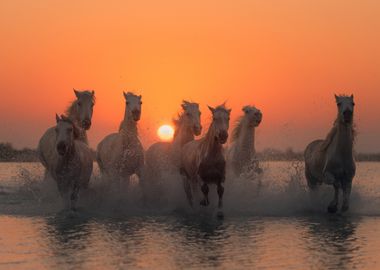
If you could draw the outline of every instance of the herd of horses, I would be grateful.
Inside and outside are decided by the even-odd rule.
[[[222,216],[223,197],[226,172],[237,177],[247,170],[253,170],[260,175],[262,171],[256,158],[255,145],[255,128],[259,126],[262,120],[262,112],[254,106],[243,106],[243,112],[232,132],[230,147],[225,151],[224,145],[228,141],[231,110],[223,104],[216,107],[208,107],[212,115],[212,121],[205,135],[198,139],[194,139],[202,133],[201,116],[199,104],[185,101],[181,104],[182,110],[174,121],[175,131],[172,142],[158,142],[151,145],[145,152],[139,139],[137,125],[141,117],[142,97],[129,92],[123,93],[125,101],[125,114],[118,131],[107,136],[98,144],[96,154],[99,167],[102,177],[119,184],[128,183],[132,175],[137,175],[143,192],[152,189],[159,193],[158,185],[168,172],[175,173],[183,181],[184,193],[190,206],[193,207],[194,196],[198,194],[204,197],[199,202],[204,206],[209,205],[209,184],[216,184],[218,199],[218,216]],[[87,132],[90,128],[95,100],[95,91],[78,91],[74,89],[76,98],[62,116],[56,115],[56,126],[48,129],[40,139],[38,147],[39,158],[45,169],[45,179],[52,177],[55,181],[67,208],[75,210],[79,191],[88,187],[93,168],[93,157],[88,145]],[[335,191],[333,199],[327,208],[329,212],[334,213],[338,211],[339,191],[343,191],[342,213],[348,210],[352,183],[355,172],[355,162],[353,156],[353,146],[355,134],[353,122],[354,108],[354,96],[335,96],[338,114],[331,130],[324,140],[315,140],[307,146],[305,152],[305,175],[311,192],[315,191],[322,183],[333,185]]]

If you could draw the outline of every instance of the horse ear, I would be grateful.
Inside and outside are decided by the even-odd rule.
[[[79,91],[77,91],[74,87],[73,90],[77,98],[79,98]]]
[[[140,100],[142,99],[142,95],[140,95],[138,96]]]
[[[208,105],[209,110],[213,113],[214,113],[215,109],[212,107]]]
[[[350,97],[353,101],[354,98],[354,95],[352,93]]]
[[[242,109],[243,112],[246,113],[248,112],[248,107],[246,106],[245,105]]]
[[[338,102],[339,96],[338,96],[335,94],[334,94],[336,102]]]
[[[57,124],[60,120],[60,119],[57,113],[55,114],[56,120]]]
[[[123,95],[126,100],[127,97],[127,92],[126,94],[123,90]]]
[[[95,95],[95,91],[93,89],[91,93],[92,95],[93,97]]]
[[[227,111],[229,115],[231,113],[232,109],[229,109]]]

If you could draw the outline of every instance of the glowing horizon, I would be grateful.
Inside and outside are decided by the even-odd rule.
[[[63,113],[70,100],[74,99],[72,88],[95,90],[97,100],[94,110],[93,124],[89,134],[90,146],[95,148],[98,142],[111,132],[116,132],[124,111],[123,91],[133,91],[142,95],[143,101],[140,134],[145,147],[156,140],[157,127],[171,122],[178,112],[183,99],[196,101],[201,105],[203,132],[207,131],[210,115],[206,105],[215,106],[227,100],[227,107],[232,108],[231,131],[243,105],[254,104],[263,111],[263,122],[257,130],[257,149],[261,150],[269,147],[283,149],[290,147],[300,151],[312,140],[325,137],[336,116],[334,93],[354,94],[356,103],[355,120],[359,134],[355,149],[360,152],[380,152],[380,114],[377,109],[377,102],[380,98],[380,52],[380,40],[375,34],[380,28],[379,3],[372,1],[319,1],[315,3],[293,0],[284,2],[260,1],[214,2],[194,1],[185,3],[172,0],[131,2],[115,1],[105,6],[101,1],[59,2],[53,5],[48,0],[35,1],[4,1],[0,3],[1,42],[0,47],[0,90],[1,94],[0,141],[13,143],[16,147],[35,147],[44,131],[54,124],[55,113]]]

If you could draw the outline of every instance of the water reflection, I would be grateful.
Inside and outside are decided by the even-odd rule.
[[[311,217],[305,219],[304,223],[307,228],[307,234],[304,236],[310,253],[309,260],[312,265],[317,265],[321,268],[326,268],[330,267],[340,269],[351,269],[361,263],[356,257],[355,264],[353,266],[353,259],[356,253],[360,252],[361,246],[356,237],[356,232],[358,224],[360,224],[361,218],[356,217],[356,218],[346,216],[326,215],[327,216]]]

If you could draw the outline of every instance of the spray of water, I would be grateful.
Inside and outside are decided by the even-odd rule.
[[[296,161],[292,162],[261,162],[262,173],[248,172],[237,178],[227,177],[225,184],[224,209],[225,216],[287,216],[325,214],[326,208],[332,197],[332,188],[328,186],[321,186],[319,192],[311,196],[305,181],[303,162]],[[210,185],[210,207],[204,208],[197,204],[193,210],[187,205],[182,179],[179,174],[169,172],[165,174],[161,183],[157,183],[148,190],[142,190],[139,180],[135,176],[129,184],[120,185],[112,179],[106,179],[100,176],[99,170],[95,168],[89,189],[80,193],[79,202],[79,211],[85,212],[91,215],[117,216],[134,215],[169,215],[175,213],[187,215],[212,214],[216,212],[217,197],[216,192],[216,187]],[[56,213],[62,210],[63,205],[53,179],[44,179],[42,169],[38,164],[24,169],[21,164],[17,175],[11,179],[12,185],[1,185],[0,196],[0,212],[4,214],[37,214],[41,215]],[[380,169],[380,165],[375,163],[371,165],[359,164],[359,172],[355,180],[351,200],[351,208],[348,215],[380,215],[378,194],[376,180]],[[196,196],[195,202],[199,201],[200,196]],[[155,179],[149,179],[153,184]]]

